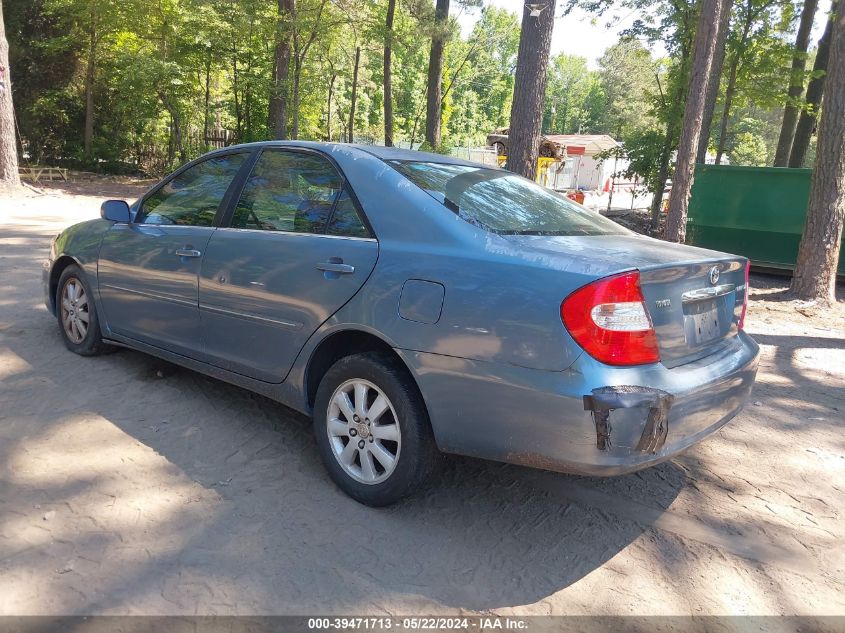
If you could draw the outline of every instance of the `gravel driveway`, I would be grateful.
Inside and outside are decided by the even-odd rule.
[[[433,614],[490,612],[505,614],[845,614],[845,419],[845,311],[842,302],[832,313],[777,300],[784,279],[754,276],[748,329],[762,345],[763,355],[752,405],[722,431],[677,459],[638,474],[608,479],[573,477],[462,458],[450,458],[442,475],[427,493],[381,511],[360,506],[335,489],[320,465],[307,420],[270,400],[129,350],[89,360],[67,352],[41,298],[40,269],[51,236],[68,224],[98,214],[99,198],[51,188],[46,195],[0,193],[0,614]],[[100,186],[101,195],[136,191],[113,184]]]

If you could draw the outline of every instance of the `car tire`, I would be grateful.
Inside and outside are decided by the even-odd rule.
[[[56,298],[56,314],[63,340],[70,351],[83,356],[94,356],[109,352],[114,349],[104,342],[101,335],[93,294],[82,269],[76,265],[71,265],[64,269],[57,285]]]
[[[435,471],[440,461],[440,454],[435,443],[426,409],[416,384],[403,366],[388,355],[374,352],[357,354],[342,358],[329,369],[321,381],[316,395],[313,419],[315,436],[322,460],[332,479],[350,497],[366,505],[377,507],[389,505],[421,489]]]

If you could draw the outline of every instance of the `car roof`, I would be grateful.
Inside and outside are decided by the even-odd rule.
[[[347,149],[352,148],[365,152],[385,161],[395,160],[400,161],[417,161],[498,169],[493,167],[447,155],[400,148],[364,144],[285,140],[287,141],[264,141],[228,146],[217,151],[228,151],[241,148],[272,147],[300,147],[317,149],[329,153],[334,149]]]
[[[370,145],[355,144],[352,146],[369,153],[383,160],[412,161],[417,161],[450,164],[478,166],[480,164],[473,162],[447,155],[408,149]]]

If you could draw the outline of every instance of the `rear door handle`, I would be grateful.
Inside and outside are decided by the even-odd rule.
[[[322,271],[339,273],[340,274],[352,274],[355,270],[354,266],[347,264],[329,261],[331,262],[324,262],[317,265],[317,269]]]
[[[176,255],[180,257],[200,257],[202,253],[198,250],[183,248],[185,249],[177,249],[175,252]]]

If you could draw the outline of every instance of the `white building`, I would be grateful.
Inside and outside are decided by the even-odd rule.
[[[565,152],[565,161],[558,172],[552,175],[552,181],[548,184],[557,190],[580,189],[587,191],[603,190],[613,179],[613,174],[624,170],[628,163],[625,159],[598,161],[596,155],[622,145],[608,135],[570,134],[572,135],[546,135],[545,138],[559,145]]]

